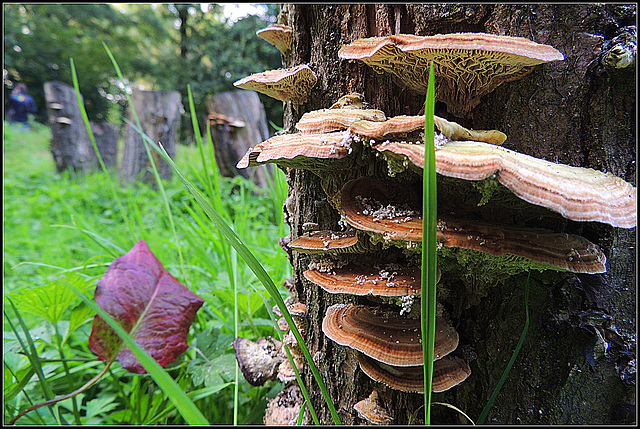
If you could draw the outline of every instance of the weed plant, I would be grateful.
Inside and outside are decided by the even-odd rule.
[[[4,264],[4,417],[6,422],[28,406],[75,391],[105,368],[87,347],[94,312],[64,286],[64,282],[89,295],[113,259],[127,252],[137,240],[144,239],[169,272],[206,301],[191,330],[190,349],[166,369],[211,423],[261,424],[267,400],[277,394],[283,385],[272,381],[259,388],[249,386],[241,375],[238,380],[234,354],[230,345],[236,335],[254,339],[274,332],[256,277],[244,264],[232,262],[233,252],[223,250],[224,242],[186,188],[175,178],[163,184],[165,195],[144,184],[127,185],[118,183],[114,173],[97,172],[81,176],[56,172],[48,146],[50,135],[47,126],[36,124],[26,133],[4,123],[4,244],[3,248]],[[271,188],[264,191],[241,177],[225,178],[201,167],[212,164],[212,152],[195,147],[179,145],[175,163],[199,191],[208,196],[214,181],[219,195],[217,209],[252,251],[277,285],[290,275],[290,267],[276,240],[289,233],[280,213],[286,192],[283,173],[277,171]],[[115,362],[100,381],[76,397],[30,412],[19,420],[17,424],[184,424],[185,420],[150,376],[130,374]],[[116,180],[118,203],[107,186],[108,180]],[[30,361],[24,353],[32,343],[37,362]],[[128,216],[135,238],[123,216]],[[233,320],[236,305],[238,318]]]

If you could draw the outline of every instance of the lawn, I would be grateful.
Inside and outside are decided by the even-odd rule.
[[[129,251],[142,238],[167,270],[191,291],[205,300],[189,332],[189,349],[166,368],[211,424],[261,424],[267,399],[275,396],[284,385],[272,381],[259,388],[251,387],[237,371],[231,343],[235,336],[234,309],[237,302],[238,318],[237,335],[252,339],[273,334],[273,325],[262,298],[270,298],[251,270],[241,261],[177,176],[163,183],[164,193],[146,184],[122,185],[114,173],[98,172],[78,177],[57,173],[48,146],[50,135],[47,127],[36,123],[31,131],[23,132],[6,123],[3,128],[3,207],[4,405],[5,423],[30,405],[75,391],[105,367],[87,347],[94,313],[63,285],[71,284],[91,298],[96,284],[114,259]],[[179,145],[175,161],[190,183],[206,198],[252,252],[278,287],[291,275],[290,265],[276,241],[289,232],[282,219],[282,204],[287,192],[283,174],[278,170],[272,188],[261,190],[245,179],[218,177],[207,149],[203,163],[198,147]],[[99,382],[77,396],[26,414],[17,424],[184,424],[183,418],[150,376],[129,373],[117,361]],[[36,363],[24,356],[31,340]]]

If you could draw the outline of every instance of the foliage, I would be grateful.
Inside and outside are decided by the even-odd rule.
[[[167,46],[170,50],[162,54],[154,75],[156,84],[163,88],[179,90],[183,97],[183,104],[187,106],[187,83],[191,86],[193,98],[200,122],[200,129],[204,129],[202,119],[207,116],[205,101],[208,96],[225,91],[237,90],[232,83],[251,74],[282,67],[280,53],[275,47],[256,36],[256,31],[275,21],[275,4],[268,5],[266,17],[250,15],[233,23],[228,22],[222,14],[222,7],[217,4],[209,4],[209,11],[203,12],[198,4],[174,4],[157,8],[162,16],[175,18],[177,30],[171,34],[172,43]],[[266,96],[259,94],[267,112],[268,119],[278,125],[282,124],[282,103]],[[188,108],[182,125],[190,124],[190,112]],[[188,126],[182,126],[183,133],[192,129]]]
[[[167,89],[180,91],[183,97],[183,106],[187,106],[187,84],[191,85],[198,115],[201,123],[206,115],[205,101],[208,96],[222,91],[235,90],[233,82],[250,74],[282,66],[280,54],[275,47],[255,35],[256,31],[274,21],[278,5],[268,4],[265,16],[250,15],[234,23],[228,22],[222,13],[222,5],[210,4],[208,10],[203,11],[199,4],[79,4],[4,4],[4,36],[5,106],[13,83],[21,81],[28,85],[38,107],[37,121],[46,123],[46,113],[43,84],[47,81],[58,80],[72,85],[68,58],[73,57],[78,74],[83,77],[80,88],[90,120],[120,121],[126,105],[126,97],[101,43],[107,44],[117,58],[123,73],[132,82],[147,89],[158,90]],[[260,95],[270,121],[278,125],[282,124],[282,102]],[[181,142],[191,139],[189,114],[187,109],[181,129]]]
[[[72,392],[98,374],[105,367],[87,347],[93,312],[76,297],[68,296],[60,286],[66,282],[81,291],[88,291],[104,273],[110,261],[133,245],[128,229],[105,182],[108,178],[101,172],[78,178],[56,174],[50,154],[47,150],[48,130],[37,124],[32,131],[21,132],[5,124],[4,263],[5,321],[4,326],[4,413],[7,420],[29,406],[47,399],[45,391],[57,396]],[[250,271],[239,264],[230,272],[219,247],[220,236],[203,217],[192,217],[197,206],[182,185],[174,181],[165,183],[167,196],[179,230],[176,237],[167,239],[168,215],[157,191],[146,185],[118,187],[118,194],[138,234],[142,235],[169,272],[205,300],[190,332],[189,350],[166,368],[174,380],[212,423],[233,423],[233,351],[228,340],[234,336],[231,278],[235,278],[238,290],[239,335],[253,339],[274,333],[267,310],[253,290],[259,284]],[[29,413],[20,420],[20,424],[185,424],[173,403],[149,376],[134,376],[115,362],[100,381],[76,397]],[[274,281],[281,282],[291,274],[276,240],[284,234],[280,210],[284,194],[265,196],[251,183],[241,178],[219,178],[220,209],[241,237],[251,237],[250,246]],[[239,387],[238,424],[261,424],[267,400],[277,394],[283,385],[272,382],[260,388],[251,387],[241,376]],[[180,146],[176,160],[195,187],[207,193],[197,148]],[[26,329],[22,329],[8,303],[9,298],[15,303]],[[42,382],[24,351],[41,364]],[[29,297],[29,306],[19,304],[22,294]],[[184,255],[184,264],[177,259],[178,250]],[[33,353],[29,351],[29,338],[33,344]],[[214,338],[207,342],[207,332]]]
[[[113,72],[108,57],[101,53],[103,41],[115,46],[119,55],[126,59],[122,65],[132,78],[152,72],[148,56],[144,54],[146,44],[154,37],[162,38],[162,26],[147,17],[142,21],[133,16],[120,13],[107,4],[65,4],[43,3],[39,4],[4,4],[4,51],[5,89],[10,89],[15,81],[26,82],[38,108],[37,120],[44,123],[46,119],[43,84],[48,81],[63,81],[71,86],[70,57],[75,58],[77,70],[85,77],[81,89],[89,116],[95,120],[104,120],[112,103],[106,98],[106,94],[118,94],[120,90],[109,82]],[[5,104],[8,96],[5,90]],[[140,22],[146,23],[141,27]]]

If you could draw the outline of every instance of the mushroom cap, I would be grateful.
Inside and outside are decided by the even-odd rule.
[[[577,221],[586,221],[607,223],[615,227],[634,228],[637,222],[637,188],[611,173],[605,173],[589,168],[568,166],[537,158],[495,145],[472,141],[450,141],[435,152],[436,172],[445,176],[469,180],[481,180],[495,174],[499,182],[527,202],[554,210],[566,218]],[[395,142],[385,142],[375,147],[380,152],[388,152],[404,156],[417,166],[423,169],[424,157],[424,145]]]
[[[307,305],[303,303],[299,302],[296,302],[286,306],[291,316],[294,317],[305,318],[307,313]]]
[[[284,359],[278,368],[277,377],[281,382],[286,383],[297,380],[296,379],[295,371],[289,359]],[[299,372],[302,371],[305,365],[305,361],[297,356],[297,354],[292,353],[293,360]]]
[[[370,358],[362,353],[358,353],[358,360],[360,367],[367,376],[376,381],[381,382],[393,389],[408,392],[424,393],[424,365],[416,366],[400,367],[387,365]],[[451,356],[446,356],[438,360],[434,361],[433,367],[432,388],[432,392],[442,392],[451,389],[464,381],[471,373],[469,365],[462,358]]]
[[[272,162],[282,166],[294,168],[326,168],[328,159],[341,159],[347,156],[352,150],[349,138],[342,132],[332,132],[334,133],[304,135],[296,133],[297,134],[276,135],[250,149],[237,164],[236,168],[246,168]]]
[[[370,120],[363,119],[352,123],[349,128],[349,132],[362,136],[372,138],[381,138],[390,135],[404,135],[419,130],[424,131],[425,120],[425,116],[413,116],[401,115],[384,120],[375,122]]]
[[[342,108],[364,108],[367,104],[364,100],[364,94],[360,93],[352,92],[341,97],[330,107],[331,109]]]
[[[383,121],[387,118],[385,114],[382,110],[372,109],[344,108],[332,108],[308,112],[303,115],[300,120],[295,126],[302,134],[311,134],[324,133],[341,130],[345,130],[354,122],[364,119],[370,121]]]
[[[271,97],[282,101],[289,100],[296,106],[305,102],[310,91],[315,85],[317,81],[315,74],[307,65],[302,64],[292,68],[272,70],[254,74],[234,82],[234,86],[244,89],[257,91],[265,94]]]
[[[402,115],[387,119],[386,121],[374,122],[365,119],[354,122],[350,125],[349,130],[351,133],[371,138],[382,138],[388,136],[400,136],[409,134],[419,130],[424,132],[425,116],[410,116]],[[507,136],[502,132],[495,130],[469,130],[454,122],[451,122],[434,115],[434,124],[445,137],[451,140],[469,140],[484,141],[488,143],[500,145],[506,140]]]
[[[241,120],[228,117],[222,114],[216,112],[212,112],[208,114],[208,119],[210,124],[219,125],[227,125],[238,128],[241,128],[246,126],[245,122]]]
[[[329,293],[344,293],[362,296],[366,295],[381,296],[394,296],[421,295],[421,276],[419,267],[384,267],[378,270],[358,267],[359,268],[337,268],[329,272],[323,272],[316,270],[308,270],[304,272],[304,278],[320,286]],[[436,282],[440,280],[440,273],[438,269]]]
[[[459,116],[465,115],[480,102],[482,96],[492,91],[502,83],[521,78],[532,71],[534,66],[542,63],[565,59],[561,52],[550,46],[536,43],[525,38],[505,36],[482,33],[453,33],[428,36],[409,35],[405,34],[359,39],[347,45],[342,46],[338,54],[339,58],[361,60],[375,69],[394,74],[409,88],[423,93],[427,86],[429,63],[433,61],[436,80],[436,99],[445,102],[450,112]]]
[[[459,247],[483,252],[496,256],[507,254],[523,257],[558,269],[581,273],[599,273],[606,272],[606,257],[598,246],[584,238],[573,234],[557,233],[545,229],[521,227],[439,215],[437,223],[437,241],[447,247]],[[418,211],[396,209],[390,197],[394,193],[377,180],[369,178],[359,178],[346,183],[339,195],[339,209],[346,222],[355,228],[383,235],[384,240],[422,241],[422,214]],[[379,212],[372,208],[373,203],[380,208]]]
[[[282,24],[271,24],[263,29],[257,30],[256,35],[273,45],[283,54],[287,52],[290,48],[293,40],[292,28]]]
[[[354,408],[361,418],[362,418],[373,424],[386,425],[390,424],[393,420],[387,411],[379,404],[378,392],[374,389],[371,394],[366,398],[354,404]]]
[[[282,358],[279,354],[282,344],[278,341],[270,337],[266,338],[261,337],[255,342],[239,336],[233,343],[233,347],[236,353],[236,358],[238,365],[247,381],[254,386],[262,386],[266,381],[274,379],[277,374],[277,370],[280,365]]]
[[[396,313],[377,308],[371,308],[360,305],[344,304],[336,304],[328,308],[322,324],[322,328],[325,335],[338,344],[352,348],[386,364],[398,366],[408,366],[421,365],[423,361],[420,319],[409,319]],[[434,360],[439,359],[453,351],[458,346],[458,333],[443,318],[436,318],[436,331]]]
[[[297,251],[303,253],[315,253],[338,252],[354,246],[358,243],[358,237],[355,229],[344,232],[336,232],[327,230],[319,231],[313,231],[303,235],[296,239],[291,241],[288,246]]]
[[[270,400],[267,405],[265,415],[263,421],[266,426],[281,426],[296,425],[305,399],[300,388],[297,384],[290,384],[283,389],[276,397]],[[311,422],[308,411],[304,411],[302,425],[307,425]]]

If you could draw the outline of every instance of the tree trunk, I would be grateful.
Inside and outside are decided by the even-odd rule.
[[[273,167],[269,165],[265,167],[251,167],[247,169],[237,170],[236,165],[249,148],[254,146],[269,138],[269,133],[265,109],[255,91],[236,90],[216,94],[207,101],[207,106],[209,113],[209,122],[216,161],[221,174],[226,177],[241,175],[246,178],[251,178],[259,187],[266,188],[270,182],[266,174],[272,174]]]
[[[180,93],[176,91],[134,91],[131,95],[132,106],[128,109],[127,118],[131,123],[136,124],[131,108],[135,110],[143,131],[151,140],[162,145],[172,159],[176,153],[176,138],[181,116],[183,112]],[[130,182],[137,180],[147,183],[155,183],[153,171],[142,137],[132,126],[126,125],[122,163],[120,170],[120,176],[122,180]],[[150,153],[162,179],[169,180],[172,172],[171,168],[154,149],[150,148]]]
[[[58,173],[71,168],[74,172],[83,173],[100,168],[98,160],[83,119],[74,88],[61,82],[45,82],[44,87],[50,126],[52,135],[50,147]],[[117,159],[117,144],[118,130],[115,125],[91,122],[90,126],[100,153],[107,167],[116,165]]]
[[[94,138],[97,147],[105,167],[109,169],[116,169],[118,161],[118,148],[117,144],[119,135],[119,129],[118,125],[101,122],[95,122],[91,121],[90,125]],[[91,154],[92,162],[100,169],[100,164],[94,151],[92,149]]]
[[[285,128],[290,132],[304,112],[326,108],[348,92],[361,92],[371,108],[383,110],[388,116],[417,115],[424,107],[425,94],[411,92],[388,74],[379,74],[362,62],[338,59],[338,49],[358,38],[396,34],[430,35],[439,33],[478,32],[522,37],[553,46],[565,54],[565,60],[539,65],[527,77],[500,85],[463,119],[448,114],[442,101],[436,104],[436,114],[474,129],[498,129],[509,135],[504,147],[554,162],[611,172],[635,185],[635,68],[604,68],[599,55],[619,27],[635,24],[635,6],[604,4],[524,5],[408,4],[329,5],[283,4],[281,15],[293,29],[294,38],[291,51],[283,57],[284,68],[308,63],[319,78],[307,102],[294,111],[288,101],[285,110]],[[530,324],[523,347],[485,422],[509,424],[610,424],[635,422],[635,241],[635,230],[618,229],[602,224],[563,220],[553,227],[585,237],[602,248],[608,259],[605,275],[577,275],[553,271],[531,272],[529,309]],[[451,260],[439,252],[437,264],[449,266],[438,286],[438,298],[452,319],[460,337],[459,354],[468,359],[472,372],[467,380],[450,391],[433,394],[433,401],[455,405],[476,421],[488,401],[513,352],[525,324],[524,287],[527,273],[516,274],[491,284],[482,284],[478,269]],[[334,343],[322,334],[321,323],[328,306],[346,302],[372,305],[367,299],[343,294],[330,295],[302,277],[310,262],[309,257],[292,251],[293,281],[300,300],[307,303],[310,326],[306,339],[343,424],[363,424],[352,406],[369,395],[374,387],[379,390],[382,403],[398,424],[423,423],[423,395],[393,391],[368,378],[359,368],[354,351]],[[318,176],[306,170],[290,169],[287,173],[289,196],[285,209],[293,240],[303,234],[303,223],[317,223],[317,229],[339,230],[339,214],[331,205]],[[321,423],[329,424],[333,421],[308,367],[302,375]],[[432,423],[465,423],[464,418],[449,408],[433,406]],[[458,197],[439,187],[438,196],[440,203]],[[604,355],[596,353],[603,341],[611,347]],[[370,164],[384,162],[371,157]]]

